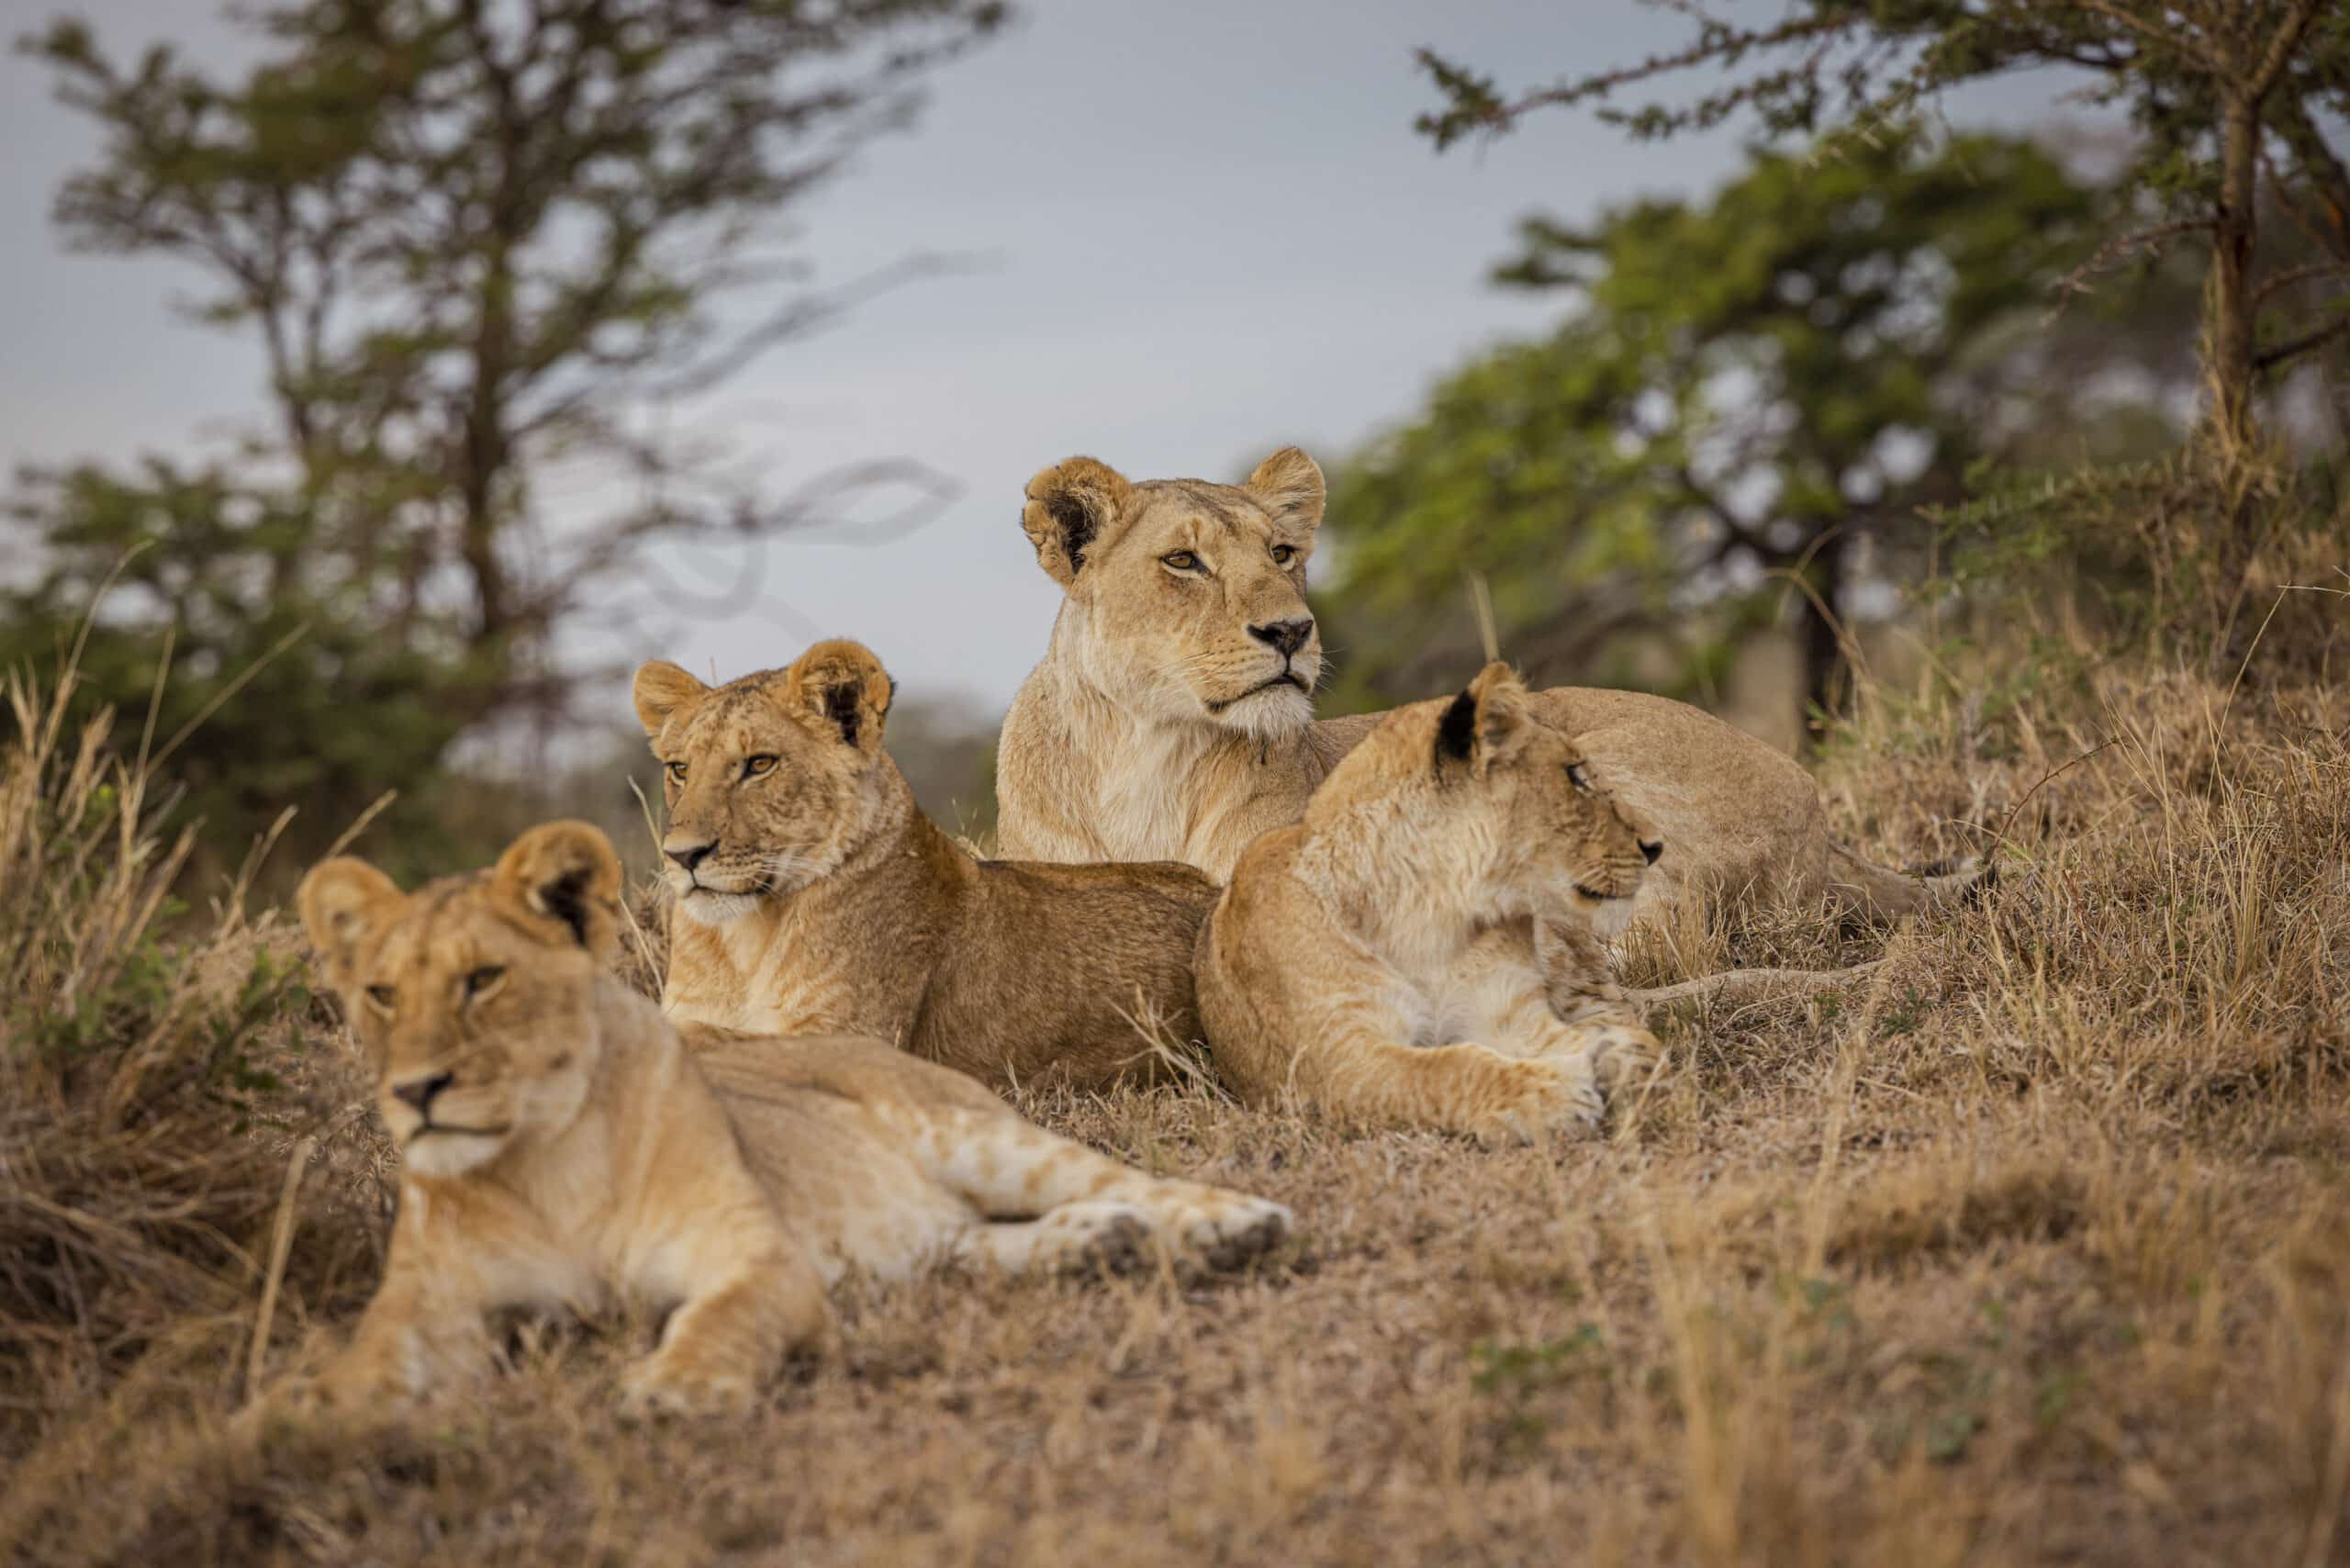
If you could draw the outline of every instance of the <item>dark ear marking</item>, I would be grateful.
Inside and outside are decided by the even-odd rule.
[[[827,716],[839,729],[846,744],[853,747],[858,744],[861,722],[859,709],[860,689],[858,684],[845,683],[828,687],[823,692],[823,705]]]
[[[1462,689],[1446,709],[1439,721],[1436,740],[1436,755],[1439,764],[1447,759],[1468,761],[1472,756],[1477,734],[1477,700],[1472,689]]]
[[[1047,513],[1060,534],[1063,547],[1072,577],[1083,570],[1085,551],[1099,534],[1098,518],[1081,501],[1065,493],[1055,497],[1046,506]]]
[[[584,866],[567,871],[535,890],[534,901],[544,913],[565,924],[583,946],[588,946],[589,910],[587,899],[588,886],[593,875],[593,868]]]

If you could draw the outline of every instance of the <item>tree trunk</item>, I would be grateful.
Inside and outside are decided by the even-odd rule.
[[[2221,186],[2216,219],[2210,304],[2214,415],[2223,449],[2232,460],[2248,456],[2257,437],[2251,406],[2255,369],[2255,308],[2250,279],[2256,236],[2258,105],[2240,96],[2229,98],[2222,122]]]
[[[1807,591],[1802,595],[1799,625],[1803,660],[1802,729],[1807,746],[1816,745],[1824,735],[1830,722],[1843,711],[1849,674],[1841,639],[1843,565],[1849,536],[1840,529],[1827,535],[1811,553],[1801,570]]]

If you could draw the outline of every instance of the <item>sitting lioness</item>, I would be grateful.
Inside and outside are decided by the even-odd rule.
[[[1302,822],[1265,834],[1244,853],[1201,938],[1197,962],[1201,1011],[1221,1077],[1252,1104],[1283,1103],[1358,1126],[1427,1127],[1503,1140],[1595,1128],[1606,1087],[1653,1059],[1656,1047],[1607,978],[1599,941],[1621,929],[1651,864],[1671,856],[1626,807],[1596,790],[1576,746],[1534,716],[1528,694],[1505,664],[1492,664],[1458,697],[1394,710],[1339,763],[1312,797]]]
[[[1022,522],[1040,565],[1066,592],[1046,655],[1024,682],[1002,726],[998,758],[999,849],[1010,857],[1064,862],[1180,859],[1224,880],[1257,835],[1297,820],[1315,788],[1377,722],[1377,714],[1315,722],[1312,694],[1323,669],[1318,631],[1304,597],[1306,567],[1326,503],[1322,473],[1302,451],[1283,448],[1237,487],[1180,479],[1133,484],[1093,458],[1072,457],[1030,480]],[[1533,695],[1534,714],[1574,741],[1597,776],[1674,845],[1673,857],[1645,883],[1643,908],[1693,888],[1741,896],[1827,897],[1856,914],[1896,917],[1972,883],[1973,873],[1913,878],[1870,864],[1831,840],[1812,779],[1789,757],[1691,706],[1646,694],[1560,687]]]
[[[1158,1076],[1164,1065],[1153,1040],[1181,1047],[1198,1036],[1190,958],[1216,888],[1184,865],[1034,866],[974,859],[927,819],[882,742],[893,686],[872,653],[854,642],[820,642],[784,670],[757,672],[712,689],[673,663],[646,663],[634,677],[634,705],[665,771],[666,877],[674,898],[663,1005],[675,1020],[781,1036],[847,1032],[876,1036],[990,1082],[1094,1087]]]
[[[483,1313],[504,1305],[582,1308],[616,1294],[674,1305],[655,1351],[627,1374],[629,1404],[652,1410],[739,1406],[788,1350],[829,1334],[826,1285],[851,1268],[887,1280],[956,1259],[1029,1271],[1118,1260],[1156,1239],[1228,1265],[1280,1238],[1291,1217],[1280,1204],[1186,1182],[1153,1179],[1032,1126],[968,1080],[873,1042],[843,1037],[719,1047],[690,1057],[659,1010],[610,972],[620,921],[621,868],[607,838],[587,823],[555,822],[521,835],[490,871],[435,881],[407,896],[363,860],[332,858],[310,871],[298,894],[303,921],[375,1074],[379,1113],[403,1156],[400,1200],[385,1276],[349,1347],[315,1383],[281,1384],[285,1406],[307,1398],[352,1411],[385,1397],[417,1397],[489,1365]]]

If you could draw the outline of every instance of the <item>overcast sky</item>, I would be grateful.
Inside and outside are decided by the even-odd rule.
[[[1576,219],[1645,193],[1702,191],[1731,172],[1737,145],[1727,136],[1636,145],[1581,112],[1551,112],[1500,143],[1436,154],[1410,124],[1434,99],[1410,52],[1430,43],[1519,83],[1635,59],[1685,36],[1678,19],[1624,0],[1025,0],[1011,32],[937,77],[916,130],[871,146],[852,174],[801,208],[821,276],[843,279],[918,250],[985,253],[987,270],[919,284],[867,305],[829,335],[779,351],[731,384],[713,415],[773,455],[778,478],[866,456],[912,454],[954,477],[961,498],[927,529],[889,546],[802,543],[772,554],[764,608],[621,655],[667,657],[725,676],[786,661],[814,634],[854,635],[876,647],[911,698],[962,694],[999,710],[1043,649],[1057,599],[1017,527],[1022,486],[1034,470],[1071,453],[1096,454],[1133,477],[1239,477],[1262,454],[1293,441],[1327,463],[1409,412],[1432,378],[1496,338],[1539,330],[1559,308],[1483,282],[1518,216],[1539,207]],[[170,263],[66,254],[47,221],[54,186],[97,145],[82,119],[50,101],[44,72],[12,55],[0,60],[0,459],[16,462],[198,449],[259,411],[257,360],[244,340],[189,325],[169,308],[199,280]],[[203,0],[81,0],[110,52],[165,36],[217,56],[228,36]],[[2026,124],[2047,114],[2062,84],[2044,76],[2007,83],[1966,101],[1962,117]],[[0,12],[31,20],[41,8],[12,0]]]

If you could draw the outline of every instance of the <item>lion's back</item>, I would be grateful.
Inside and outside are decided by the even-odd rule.
[[[1091,1087],[1157,1076],[1152,1040],[1189,1041],[1198,1034],[1191,952],[1219,889],[1199,870],[1178,863],[1074,864],[982,861],[925,995],[918,1051],[988,1078]]]

